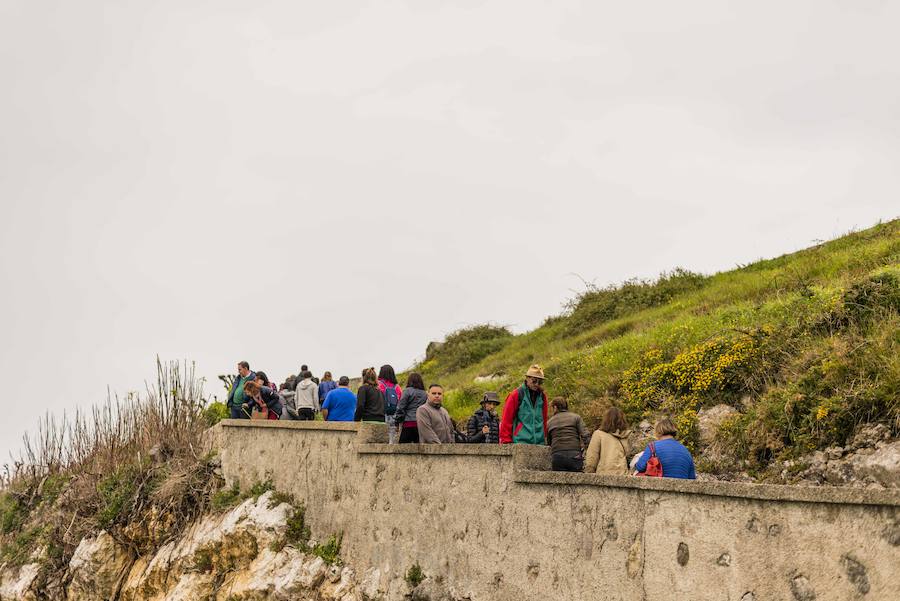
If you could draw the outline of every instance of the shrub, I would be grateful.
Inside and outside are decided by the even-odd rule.
[[[339,556],[342,542],[342,535],[332,535],[325,544],[317,544],[312,550],[313,554],[321,558],[329,565],[340,564],[340,558]]]
[[[98,494],[100,503],[96,518],[98,524],[101,529],[108,529],[114,524],[123,522],[135,499],[135,494],[137,490],[137,484],[136,479],[140,477],[138,469],[131,465],[127,465],[122,468],[103,478],[98,484]]]
[[[219,401],[215,401],[206,406],[206,407],[203,411],[203,416],[206,422],[210,427],[222,420],[230,417],[230,413],[226,404]]]
[[[426,577],[421,567],[417,561],[408,570],[404,578],[411,588],[417,587]]]
[[[437,377],[473,365],[492,353],[496,353],[508,344],[513,337],[512,333],[505,327],[484,324],[473,326],[459,330],[448,335],[442,344],[433,348],[432,356],[425,362],[419,365],[417,369],[430,377]]]
[[[568,303],[570,315],[566,322],[566,333],[572,333],[646,309],[664,304],[681,295],[701,288],[709,279],[705,276],[678,268],[669,273],[664,273],[654,281],[636,279],[628,280],[620,285],[601,288],[590,286],[587,291],[579,295]]]
[[[211,498],[211,508],[215,511],[222,512],[237,506],[243,499],[241,495],[240,484],[236,480],[230,488],[224,488],[220,489],[213,494]]]

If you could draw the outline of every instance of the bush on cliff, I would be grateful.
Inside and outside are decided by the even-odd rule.
[[[87,413],[77,413],[73,419],[61,422],[48,418],[42,423],[36,443],[26,437],[24,451],[13,472],[6,476],[0,501],[0,544],[4,561],[16,565],[37,560],[42,566],[42,577],[61,573],[81,539],[104,529],[134,553],[147,553],[171,540],[208,507],[212,492],[222,485],[213,457],[205,455],[203,437],[207,424],[202,387],[190,367],[157,362],[157,382],[147,396],[111,400]]]

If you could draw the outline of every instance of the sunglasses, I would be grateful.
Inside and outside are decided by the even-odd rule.
[[[542,385],[544,381],[544,379],[543,378],[539,378],[531,377],[532,381],[537,385]]]

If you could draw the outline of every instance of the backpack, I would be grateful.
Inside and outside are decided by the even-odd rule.
[[[663,477],[663,469],[655,450],[655,446],[653,442],[650,442],[651,457],[647,460],[646,468],[643,475],[649,477]]]
[[[398,403],[398,399],[395,385],[385,381],[384,383],[385,387],[384,393],[385,405],[385,415],[392,415],[396,413]]]

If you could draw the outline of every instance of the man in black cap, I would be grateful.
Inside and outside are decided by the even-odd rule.
[[[499,430],[500,420],[495,410],[499,403],[499,398],[497,392],[486,392],[481,401],[481,408],[477,410],[469,419],[467,425],[468,442],[473,443],[482,443],[499,444]]]

